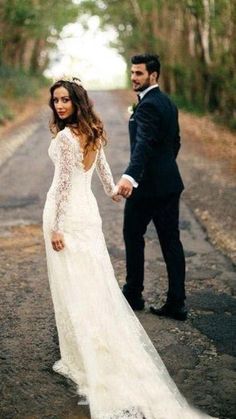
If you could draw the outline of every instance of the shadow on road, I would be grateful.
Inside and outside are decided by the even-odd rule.
[[[212,340],[213,340],[217,350],[222,353],[226,353],[233,356],[236,356],[236,302],[235,298],[224,293],[220,295],[208,290],[194,293],[189,295],[188,302],[191,308],[197,312],[197,316],[192,321],[193,325],[205,335]]]

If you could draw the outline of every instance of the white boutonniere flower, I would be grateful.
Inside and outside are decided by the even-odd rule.
[[[128,107],[128,112],[129,114],[133,114],[137,106],[137,103],[134,103]]]

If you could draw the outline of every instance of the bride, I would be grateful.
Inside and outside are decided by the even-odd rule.
[[[48,193],[44,209],[43,220],[49,280],[54,307],[61,357],[53,366],[54,371],[74,381],[77,386],[78,395],[84,396],[89,404],[92,419],[197,419],[209,417],[188,405],[172,380],[156,350],[119,289],[110,260],[102,231],[102,223],[95,198],[91,189],[91,180],[95,167],[107,195],[119,201],[116,191],[111,172],[103,150],[106,140],[102,122],[98,117],[88,96],[79,79],[73,79],[57,81],[50,89],[51,96],[50,103],[53,113],[51,128],[54,135],[49,148],[49,154],[55,166],[54,178]]]

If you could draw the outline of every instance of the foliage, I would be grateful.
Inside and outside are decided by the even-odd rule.
[[[8,103],[3,99],[0,99],[0,125],[5,123],[6,120],[10,120],[13,119],[14,115],[10,108],[9,107]]]
[[[83,0],[81,6],[84,12],[99,15],[103,27],[112,26],[116,28],[118,35],[117,48],[129,65],[130,56],[136,53],[147,52],[154,52],[160,55],[163,69],[161,80],[164,89],[171,94],[177,96],[181,102],[198,109],[204,109],[217,114],[219,118],[233,124],[235,120],[236,90],[236,45],[235,41],[236,33],[236,0],[180,0],[176,3],[172,0],[127,0],[121,4],[120,0]]]
[[[0,70],[1,92],[0,115],[0,123],[4,123],[5,120],[13,117],[13,113],[10,110],[9,99],[14,98],[18,101],[27,96],[35,96],[41,87],[44,86],[46,81],[42,74],[48,63],[48,52],[60,36],[61,29],[68,23],[72,22],[78,18],[78,6],[71,0],[0,0]]]
[[[12,104],[16,102],[24,106],[26,102],[25,99],[28,97],[37,97],[39,92],[41,88],[49,85],[49,80],[43,76],[38,74],[34,75],[20,69],[16,69],[5,66],[1,66],[0,69],[1,91],[0,106],[0,125],[5,123],[5,121],[13,119],[15,115]]]
[[[66,24],[75,20],[78,15],[78,6],[74,4],[72,0],[8,0],[6,1],[0,0],[0,32],[1,36],[0,53],[0,64],[3,65],[21,69],[28,72],[41,73],[47,65],[48,54],[47,54],[50,43],[53,44],[60,35],[60,31]]]
[[[186,107],[213,112],[219,120],[225,120],[230,126],[235,126],[236,114],[236,41],[236,0],[180,0],[176,2],[171,0],[10,0],[0,0],[0,75],[4,93],[8,95],[31,94],[43,80],[40,76],[48,63],[48,52],[60,37],[60,31],[68,23],[75,21],[79,15],[98,15],[104,28],[111,26],[116,29],[118,36],[115,46],[129,65],[130,56],[144,51],[158,53],[162,61],[161,83],[166,91],[178,98],[179,103],[184,103]]]
[[[21,69],[17,69],[11,68],[4,66],[0,67],[0,77],[2,84],[1,91],[2,97],[9,98],[9,97],[14,98],[24,98],[28,96],[35,96],[40,88],[48,84],[48,80],[43,76],[31,74]]]

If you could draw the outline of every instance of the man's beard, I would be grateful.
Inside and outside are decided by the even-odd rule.
[[[149,87],[150,87],[151,83],[150,82],[150,78],[146,79],[145,83],[137,88],[138,89],[133,89],[137,92],[141,92],[145,90]]]

